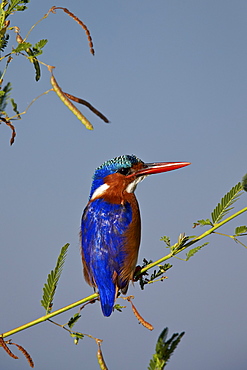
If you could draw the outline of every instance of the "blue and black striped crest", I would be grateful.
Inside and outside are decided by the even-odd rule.
[[[106,161],[96,169],[94,174],[93,177],[93,181],[90,194],[90,198],[96,189],[104,183],[104,178],[107,176],[116,172],[120,169],[123,168],[130,168],[134,165],[138,163],[143,163],[139,158],[134,155],[121,155],[123,156],[116,157],[110,160]]]

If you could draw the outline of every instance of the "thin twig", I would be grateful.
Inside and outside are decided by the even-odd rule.
[[[183,247],[177,251],[173,251],[167,255],[158,260],[155,261],[147,265],[137,272],[136,275],[137,276],[145,272],[159,264],[173,257],[177,254],[183,251],[197,242],[215,232],[215,230],[219,228],[228,222],[245,212],[247,212],[247,207],[245,207],[222,221],[218,223],[209,229],[205,232],[186,243]]]
[[[51,91],[53,91],[52,87],[51,89],[48,90],[44,92],[32,100],[30,104],[29,104],[25,110],[25,111],[22,112],[17,115],[17,114],[13,116],[9,117],[9,120],[18,119],[20,119],[17,117],[25,114],[27,113],[27,112],[30,108],[34,102],[42,96],[47,94]]]

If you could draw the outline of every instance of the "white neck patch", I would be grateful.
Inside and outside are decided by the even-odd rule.
[[[138,183],[145,179],[145,177],[148,175],[143,175],[145,176],[140,176],[138,177],[133,181],[126,187],[126,192],[131,193],[133,193],[134,192],[136,188]]]
[[[129,184],[128,185],[125,190],[129,193],[133,193],[135,190],[139,182],[143,181],[147,176],[148,175],[143,175],[145,176],[140,176],[138,177]],[[94,200],[94,199],[103,195],[107,190],[107,189],[111,186],[105,183],[101,185],[94,191],[94,192],[90,200]]]
[[[110,186],[105,183],[104,183],[95,190],[90,200],[94,200],[97,197],[102,196],[105,192]]]

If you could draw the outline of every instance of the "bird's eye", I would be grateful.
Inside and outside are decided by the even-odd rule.
[[[120,168],[117,172],[121,174],[126,176],[127,175],[130,173],[131,169],[129,168],[121,167],[123,168]]]

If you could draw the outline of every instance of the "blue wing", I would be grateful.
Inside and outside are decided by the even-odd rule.
[[[115,302],[116,286],[116,280],[120,272],[125,256],[123,248],[125,241],[124,234],[132,220],[132,210],[130,204],[126,201],[124,205],[118,204],[114,204],[104,201],[101,197],[94,201],[90,202],[84,211],[81,224],[82,256],[84,268],[84,273],[89,283],[98,288],[101,302],[102,311],[105,316],[110,316]],[[120,282],[120,288],[124,287],[127,282]]]

